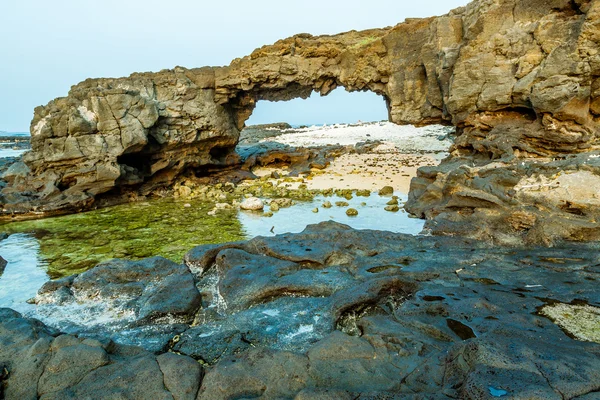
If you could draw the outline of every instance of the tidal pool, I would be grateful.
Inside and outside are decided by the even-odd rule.
[[[413,234],[418,234],[423,228],[424,221],[411,218],[403,211],[394,213],[383,210],[390,198],[373,194],[369,197],[355,197],[350,200],[334,196],[316,196],[313,201],[297,201],[294,206],[280,210],[271,217],[264,216],[262,212],[249,212],[233,210],[221,210],[214,216],[208,215],[215,204],[201,200],[188,199],[184,200],[164,199],[128,204],[77,214],[31,221],[11,222],[0,225],[0,231],[10,234],[8,239],[0,242],[0,255],[8,261],[4,274],[0,276],[0,307],[10,307],[19,311],[25,311],[29,308],[25,301],[35,296],[40,286],[48,280],[83,272],[101,262],[116,258],[138,259],[158,255],[180,262],[187,251],[197,245],[238,241],[257,236],[271,236],[288,232],[301,232],[307,225],[332,220],[349,225],[357,229],[374,229]],[[334,204],[343,200],[358,211],[358,216],[351,217],[346,215],[347,207],[339,207]],[[326,200],[332,203],[332,208],[321,207]],[[398,194],[400,201],[406,201],[406,196]]]

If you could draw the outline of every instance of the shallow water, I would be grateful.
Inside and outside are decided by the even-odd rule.
[[[23,154],[29,150],[20,149],[16,149],[18,150],[12,149],[0,148],[0,158],[17,157]]]
[[[39,242],[31,236],[26,234],[15,234],[0,242],[0,254],[8,263],[3,275],[0,276],[0,307],[8,307],[21,312],[29,311],[33,307],[25,302],[35,296],[37,291],[48,279],[46,263],[41,255]]]
[[[216,216],[207,215],[214,205],[200,200],[185,200],[165,199],[122,205],[78,214],[32,221],[13,222],[0,225],[0,230],[10,234],[9,238],[0,242],[0,255],[9,262],[4,273],[0,278],[0,307],[10,307],[24,312],[29,308],[25,301],[35,296],[37,289],[48,280],[82,272],[101,262],[115,258],[138,259],[158,255],[180,262],[187,251],[198,245],[242,240],[257,236],[271,236],[288,232],[301,232],[308,225],[328,220],[332,220],[349,225],[357,229],[375,229],[412,234],[420,233],[424,221],[410,218],[405,212],[390,213],[383,209],[390,198],[373,194],[369,197],[358,197],[348,200],[334,196],[330,197],[317,196],[313,201],[300,202],[289,208],[283,208],[271,217],[264,217],[262,213],[228,210],[218,212]],[[336,207],[335,201],[346,201],[359,212],[358,216],[350,217],[345,214],[347,207]],[[333,203],[332,208],[326,209],[321,206],[326,201]],[[406,200],[406,196],[398,194],[402,201]],[[312,212],[318,206],[319,213]]]
[[[335,196],[331,197],[317,196],[313,202],[300,202],[293,207],[281,209],[270,218],[262,217],[260,213],[240,212],[238,217],[243,227],[244,232],[248,237],[261,236],[271,236],[284,233],[297,233],[303,231],[307,225],[331,220],[348,225],[356,229],[372,229],[411,234],[418,234],[423,229],[424,221],[419,219],[409,218],[408,214],[402,210],[396,213],[385,211],[384,208],[391,197],[380,196],[375,193],[368,197],[355,196],[351,201]],[[358,211],[358,216],[348,216],[345,211],[350,207]],[[339,201],[349,202],[349,207],[340,207],[334,204]],[[400,201],[405,202],[408,196],[396,193]],[[321,206],[326,201],[332,202],[332,207],[327,209]],[[316,208],[320,209],[316,214],[312,211]]]

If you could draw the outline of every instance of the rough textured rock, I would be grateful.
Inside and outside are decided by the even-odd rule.
[[[600,343],[596,343],[597,318],[576,325],[577,336],[587,341],[576,340],[568,318],[546,317],[548,306],[583,310],[597,316],[600,312],[598,243],[561,245],[554,248],[500,247],[462,238],[420,237],[373,231],[359,231],[330,222],[308,227],[304,232],[217,246],[202,246],[191,251],[185,259],[195,273],[204,303],[193,325],[172,333],[169,345],[156,356],[138,348],[119,345],[109,339],[111,332],[94,332],[95,341],[80,327],[79,337],[63,334],[7,309],[0,310],[0,364],[9,372],[0,374],[6,399],[36,398],[51,399],[99,397],[104,398],[181,398],[216,399],[231,398],[300,399],[482,399],[505,393],[507,399],[594,399],[600,389]],[[153,350],[163,336],[148,334],[139,344]],[[137,276],[141,283],[161,284],[168,276]],[[91,317],[110,320],[102,310],[86,308]],[[122,262],[112,267],[126,271],[129,266]],[[116,298],[125,293],[113,292]]]
[[[138,261],[115,260],[103,263],[79,275],[48,282],[40,288],[35,299],[40,317],[49,319],[63,330],[70,333],[85,333],[93,337],[102,336],[112,338],[126,344],[137,344],[144,341],[148,343],[147,349],[154,351],[163,350],[171,338],[189,327],[201,305],[201,296],[195,285],[194,277],[185,265],[180,265],[159,256]]]
[[[413,179],[406,209],[417,215],[428,219],[425,227],[434,233],[454,234],[507,244],[535,244],[552,245],[562,240],[581,241],[596,241],[600,239],[600,152],[596,151],[562,158],[499,160],[475,163],[469,158],[450,158],[437,167],[423,167],[418,172],[418,177]]]
[[[450,192],[442,196],[437,190],[443,180],[462,171],[454,168],[460,159],[484,168],[499,159],[513,169],[526,160],[544,164],[551,160],[598,149],[598,119],[600,115],[600,55],[598,51],[600,6],[595,0],[476,0],[441,17],[408,20],[394,27],[328,36],[301,34],[261,48],[223,68],[177,69],[151,74],[135,74],[127,78],[89,80],[74,86],[66,98],[57,99],[37,109],[31,126],[33,150],[24,159],[32,174],[16,178],[3,192],[5,214],[36,212],[71,211],[88,207],[100,198],[127,190],[144,195],[160,185],[169,185],[179,173],[204,174],[210,167],[234,163],[233,149],[242,127],[258,101],[306,98],[315,90],[325,95],[340,85],[350,91],[367,89],[383,96],[387,103],[391,122],[416,124],[443,123],[456,125],[459,134],[450,159],[444,162],[438,173],[422,174],[414,186],[410,211],[443,222],[434,232],[457,232],[449,226],[458,220],[474,232],[480,230],[473,220],[463,215],[473,210],[480,218],[498,209],[483,200],[473,205],[472,198],[484,199],[505,188],[493,186],[479,187],[476,179],[462,184],[469,193],[468,202]],[[520,205],[519,193],[507,193]]]
[[[258,198],[254,197],[250,197],[250,198],[245,199],[241,202],[240,207],[243,210],[258,211],[263,210],[264,206],[264,204],[262,200]]]

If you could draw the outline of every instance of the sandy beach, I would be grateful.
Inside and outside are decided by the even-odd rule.
[[[446,155],[451,142],[447,137],[448,131],[446,127],[437,126],[418,128],[411,126],[400,126],[384,122],[349,125],[342,124],[294,129],[268,141],[275,141],[292,146],[324,146],[333,144],[352,145],[368,140],[381,142],[367,153],[342,154],[322,170],[312,169],[311,174],[304,179],[291,182],[281,179],[270,179],[274,184],[294,189],[304,183],[308,189],[324,190],[329,189],[352,189],[376,191],[385,186],[391,186],[400,193],[408,193],[411,179],[415,176],[418,168],[422,166],[437,165]],[[260,177],[275,175],[274,172],[285,177],[287,168],[263,168],[254,168],[253,172]]]

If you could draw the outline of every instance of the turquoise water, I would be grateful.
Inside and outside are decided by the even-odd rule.
[[[374,194],[369,197],[355,197],[350,200],[334,196],[330,197],[317,196],[313,201],[299,202],[288,208],[283,208],[270,217],[264,216],[262,212],[232,211],[218,212],[216,216],[207,215],[213,206],[199,201],[166,199],[148,202],[129,204],[67,216],[6,224],[0,227],[0,231],[12,233],[7,240],[0,241],[0,255],[9,262],[4,273],[0,278],[0,307],[8,307],[21,311],[28,311],[32,307],[24,302],[34,296],[41,285],[48,280],[84,271],[103,261],[115,258],[137,259],[154,255],[161,255],[180,263],[184,254],[194,246],[207,243],[219,243],[292,232],[301,232],[307,225],[332,220],[360,229],[374,229],[411,234],[417,234],[422,230],[424,221],[411,218],[403,211],[394,213],[383,210],[390,198]],[[334,204],[339,201],[345,201],[358,211],[358,216],[351,217],[346,215],[347,207],[339,207]],[[326,200],[332,203],[331,209],[321,207]],[[401,201],[406,200],[406,195],[398,194]],[[316,208],[320,210],[316,213],[312,211]]]

